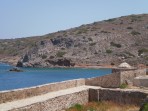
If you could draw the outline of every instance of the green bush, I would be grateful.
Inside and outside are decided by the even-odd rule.
[[[89,46],[93,46],[97,44],[94,42],[89,44],[91,45]]]
[[[54,57],[55,56],[50,56],[50,59],[53,59]]]
[[[108,49],[107,48],[106,53],[110,54],[111,52],[112,54],[112,50]]]
[[[79,104],[75,104],[74,106],[69,109],[71,109],[72,108],[77,110],[78,111],[83,111],[83,106]]]
[[[141,16],[133,15],[129,16],[131,17],[131,22],[142,21]]]
[[[88,30],[83,28],[81,30],[80,28],[77,32],[78,35],[83,33],[87,33]]]
[[[88,38],[89,41],[93,41],[93,39],[92,38]]]
[[[121,44],[113,43],[115,42],[110,42],[110,45],[115,47],[120,48],[122,47]]]
[[[131,27],[127,27],[127,29],[134,29]]]
[[[105,31],[101,31],[101,33],[109,33],[111,32]]]
[[[116,18],[111,18],[113,19],[104,20],[107,22],[112,22],[116,20]]]
[[[90,107],[90,109],[89,107],[87,111],[96,111],[96,109],[92,107]]]
[[[143,104],[139,111],[148,111],[148,103],[144,103],[146,104]]]
[[[143,48],[143,49],[138,50],[138,55],[140,56],[142,54],[146,52],[148,52],[148,49]]]
[[[126,54],[132,57],[135,57],[135,55],[133,55],[133,54],[129,52],[125,52]]]
[[[131,33],[133,36],[136,35],[140,35],[141,33],[136,31],[132,31]]]
[[[63,52],[59,51],[60,52],[57,52],[56,56],[59,57],[63,57],[66,53],[67,52]]]
[[[127,88],[128,85],[124,83],[120,85],[119,88],[123,89]]]
[[[144,56],[145,60],[147,60],[148,62],[148,55]]]
[[[47,55],[42,55],[42,59],[46,59],[47,57]]]

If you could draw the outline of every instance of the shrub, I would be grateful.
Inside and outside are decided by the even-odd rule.
[[[89,44],[91,45],[89,46],[93,46],[97,44],[94,42]]]
[[[101,33],[109,33],[111,32],[105,31],[101,31]]]
[[[67,52],[63,52],[59,51],[60,52],[57,52],[56,56],[59,57],[63,57],[66,53]]]
[[[127,88],[128,85],[124,83],[120,85],[119,88],[123,89]]]
[[[113,19],[104,20],[107,22],[112,22],[116,20],[116,18],[111,18]]]
[[[144,103],[146,104],[143,104],[139,111],[148,111],[148,103]]]
[[[131,15],[131,22],[142,21],[141,16],[133,15]]]
[[[131,33],[133,36],[135,35],[139,35],[142,34],[136,31],[132,31]]]
[[[113,63],[111,63],[111,65],[116,65]]]
[[[133,55],[133,54],[129,52],[125,52],[126,54],[132,57],[135,57],[135,55]]]
[[[88,38],[89,41],[93,41],[92,38]]]
[[[42,59],[46,59],[47,57],[47,55],[42,55]]]
[[[83,50],[86,51],[87,51],[87,48],[84,47]]]
[[[75,104],[74,106],[69,109],[76,109],[78,111],[83,111],[83,106],[79,104]]]
[[[77,32],[77,34],[87,33],[87,29],[81,28],[83,29],[79,29]]]
[[[127,29],[134,29],[131,27],[127,27]]]
[[[121,44],[113,43],[115,42],[110,42],[110,45],[115,47],[120,48],[122,47]]]
[[[148,55],[147,55],[143,58],[146,58],[144,59],[148,61]]]
[[[142,54],[146,52],[148,52],[148,49],[143,48],[143,49],[138,50],[138,55],[140,56]]]
[[[66,49],[62,47],[61,50],[65,50]]]
[[[50,56],[50,59],[53,59],[54,57],[55,56]]]
[[[112,54],[112,50],[108,49],[107,48],[106,53],[110,54],[111,52]]]

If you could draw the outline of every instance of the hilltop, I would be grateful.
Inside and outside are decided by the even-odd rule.
[[[107,20],[91,23],[93,24],[88,24],[66,30],[48,34],[42,36],[28,37],[27,38],[11,39],[0,40],[0,61],[9,62],[15,64],[18,62],[18,66],[41,67],[69,66],[84,64],[94,65],[109,64],[118,64],[125,61],[133,65],[142,64],[148,65],[148,14],[143,14],[139,15],[135,15],[123,16],[118,18],[114,18]]]

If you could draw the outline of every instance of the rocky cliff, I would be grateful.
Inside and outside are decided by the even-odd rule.
[[[24,38],[4,40],[0,40],[0,57],[1,61],[5,56],[10,57],[17,57],[19,58],[17,66],[41,67],[45,67],[68,66],[73,66],[79,64],[88,64],[92,65],[109,64],[118,64],[124,61],[134,65],[139,64],[143,64],[148,65],[148,14],[142,14],[140,15],[133,15],[120,17],[93,23],[70,29],[64,31],[60,31],[55,33],[48,34],[41,36]]]

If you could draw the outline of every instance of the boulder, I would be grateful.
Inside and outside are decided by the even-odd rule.
[[[18,72],[22,72],[24,71],[20,69],[16,67],[11,69],[8,71]]]

